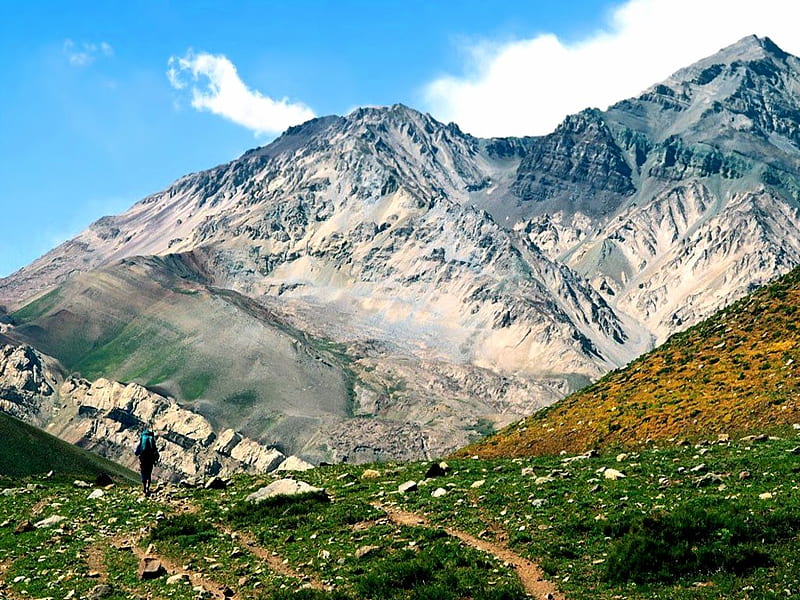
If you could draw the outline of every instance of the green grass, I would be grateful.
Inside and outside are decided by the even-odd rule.
[[[10,314],[15,324],[23,324],[37,319],[44,315],[57,305],[61,298],[60,288],[56,288]]]
[[[86,501],[87,490],[43,479],[15,482],[14,494],[0,494],[0,515],[9,515],[10,524],[0,527],[0,561],[9,568],[4,580],[17,595],[62,598],[72,589],[83,595],[92,586],[85,557],[92,546],[103,548],[110,580],[120,596],[191,598],[191,585],[166,586],[165,577],[146,583],[136,578],[137,561],[130,551],[107,547],[111,536],[154,546],[157,553],[236,591],[239,597],[260,600],[303,598],[314,600],[524,598],[515,570],[489,554],[476,550],[444,531],[453,527],[485,541],[501,544],[541,565],[547,578],[572,600],[715,599],[719,598],[766,599],[793,597],[800,593],[800,457],[794,451],[800,439],[794,430],[785,439],[654,446],[617,458],[616,451],[565,463],[566,456],[486,460],[454,459],[448,475],[424,482],[429,463],[330,466],[306,472],[299,476],[327,493],[275,499],[257,505],[245,500],[250,493],[274,479],[272,475],[236,477],[227,490],[170,488],[143,502],[136,487],[116,486],[97,502]],[[39,519],[53,514],[65,515],[63,530],[38,530],[14,536],[12,529],[22,518]],[[383,507],[389,506],[425,515],[427,526],[401,526],[388,519]],[[283,572],[252,552],[253,541],[289,572]],[[398,494],[398,484],[410,479],[421,482],[417,492]],[[605,479],[603,469],[616,468],[627,476],[618,480]],[[380,470],[378,479],[361,479],[366,467]],[[436,499],[430,493],[440,486],[447,492]],[[326,589],[307,589],[313,583]]]
[[[54,471],[54,476],[61,479],[88,478],[93,480],[99,473],[106,473],[118,479],[136,480],[136,475],[131,471],[121,466],[75,446],[3,413],[0,413],[0,475],[11,478],[19,478]]]

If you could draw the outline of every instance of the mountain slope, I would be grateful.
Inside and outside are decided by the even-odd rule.
[[[257,363],[252,374],[237,360],[221,361],[216,389],[197,374],[226,353],[203,354],[204,337],[192,333],[210,326],[220,332],[265,318],[264,331],[279,323],[297,339],[327,340],[342,352],[332,369],[344,377],[349,409],[342,417],[343,384],[312,386],[310,391],[338,420],[325,430],[312,401],[301,405],[313,411],[302,433],[331,448],[346,439],[351,451],[361,436],[412,435],[414,453],[456,447],[480,430],[500,426],[601,376],[800,263],[800,152],[796,124],[800,116],[800,62],[765,39],[750,36],[604,112],[592,108],[567,118],[552,134],[535,138],[478,139],[404,106],[359,109],[346,116],[314,119],[225,165],[184,177],[120,215],[106,218],[0,283],[0,299],[18,323],[3,326],[9,338],[41,347],[88,373],[161,385],[181,400],[216,419],[240,419],[236,406],[214,412],[222,399],[253,391],[249,381],[270,381],[285,388],[302,389],[293,369],[265,379]],[[203,285],[210,296],[192,297],[142,280],[142,263],[179,266],[179,278]],[[116,343],[117,362],[85,352],[85,325],[101,348],[118,335],[104,323],[103,303],[114,307],[112,322],[132,325]],[[108,277],[131,282],[118,302],[113,294],[90,298]],[[148,325],[158,310],[167,310],[172,329]],[[241,332],[229,346],[247,345]],[[271,411],[266,391],[256,396]],[[152,360],[165,357],[162,374]],[[209,324],[199,315],[213,307]],[[170,338],[182,352],[168,352]]]
[[[594,447],[636,446],[678,438],[713,439],[720,435],[760,434],[766,431],[781,432],[800,422],[800,332],[796,319],[800,311],[800,267],[777,281],[738,301],[712,317],[671,338],[661,346],[636,360],[623,369],[609,373],[596,383],[536,414],[461,452],[485,456],[522,456],[561,452],[579,453]]]
[[[19,478],[48,473],[53,470],[55,477],[67,479],[80,477],[92,480],[99,474],[104,473],[120,480],[136,480],[136,474],[131,471],[96,454],[77,447],[19,420],[0,412],[0,438],[2,445],[0,452],[0,477]]]

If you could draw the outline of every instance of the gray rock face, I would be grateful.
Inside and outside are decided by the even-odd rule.
[[[274,441],[293,440],[302,426],[311,447],[286,449],[319,460],[367,461],[429,457],[465,444],[489,421],[496,427],[545,405],[620,365],[800,262],[800,61],[765,39],[749,37],[604,111],[587,110],[567,118],[550,136],[480,140],[403,106],[360,109],[344,117],[326,117],[292,128],[274,142],[225,165],[184,177],[118,216],[104,218],[0,284],[0,302],[13,310],[58,284],[65,284],[25,313],[42,315],[28,324],[4,317],[4,337],[57,346],[47,326],[66,327],[59,307],[78,319],[92,310],[74,311],[80,271],[99,276],[106,286],[111,269],[118,281],[153,260],[180,280],[183,296],[236,294],[234,305],[261,319],[275,318],[284,330],[299,331],[296,356],[316,352],[303,335],[338,342],[353,377],[351,393],[342,374],[321,352],[302,371],[326,375],[309,379],[330,411],[315,410],[308,394],[302,403],[274,410]],[[245,446],[228,435],[218,454],[230,458]],[[26,388],[52,384],[35,379],[13,386],[23,395],[44,395]],[[210,423],[235,411],[220,408],[207,415]],[[154,295],[159,300],[176,297],[171,288]]]

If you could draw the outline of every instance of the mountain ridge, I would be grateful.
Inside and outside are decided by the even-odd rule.
[[[500,426],[519,411],[551,402],[560,394],[601,376],[800,262],[800,152],[792,119],[800,118],[800,60],[778,51],[769,40],[746,38],[608,110],[589,109],[570,116],[551,134],[536,137],[479,139],[403,105],[357,109],[346,116],[321,117],[291,128],[270,144],[210,170],[188,175],[117,216],[100,219],[85,231],[0,283],[0,301],[13,311],[55,285],[68,286],[75,273],[109,267],[125,271],[133,255],[180,256],[181,269],[211,289],[230,290],[260,305],[296,330],[343,346],[356,368],[355,405],[367,408],[364,417],[405,421],[464,440],[456,415],[461,410],[473,433],[485,420]],[[426,392],[432,385],[448,389],[445,427],[432,415],[437,401]],[[35,320],[5,332],[19,343],[32,342],[30,332],[42,325]],[[53,319],[46,310],[38,318]]]

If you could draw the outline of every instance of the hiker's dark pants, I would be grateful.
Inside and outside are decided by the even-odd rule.
[[[140,458],[140,467],[141,477],[142,483],[149,482],[151,479],[152,472],[154,464],[153,460],[144,459],[144,460]]]

